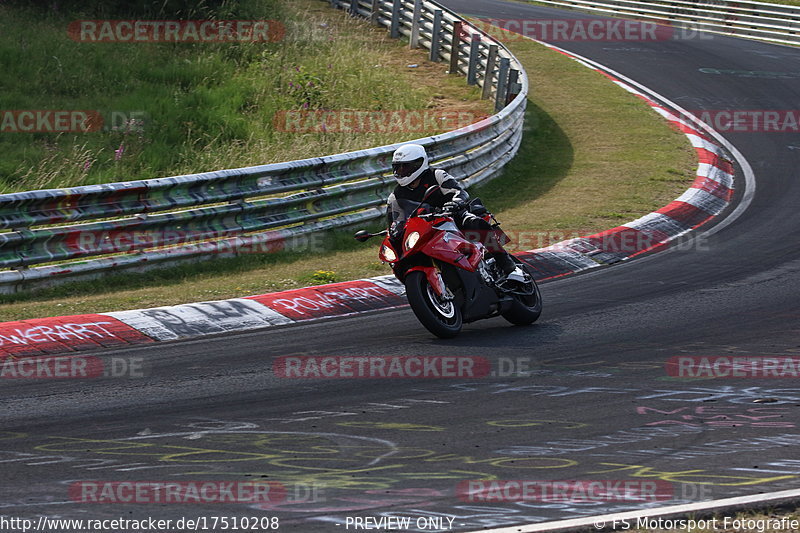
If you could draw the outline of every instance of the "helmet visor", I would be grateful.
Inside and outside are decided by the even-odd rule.
[[[420,169],[424,161],[423,157],[412,161],[400,162],[396,162],[392,163],[392,168],[395,175],[400,178],[404,178],[410,176],[419,169]]]

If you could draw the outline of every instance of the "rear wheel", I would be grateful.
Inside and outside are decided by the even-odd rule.
[[[452,299],[448,300],[438,296],[428,281],[424,273],[419,271],[413,271],[406,277],[405,282],[407,297],[410,305],[414,313],[425,328],[438,337],[443,338],[451,338],[457,335],[462,327],[462,318],[461,311]]]
[[[525,278],[524,282],[514,284],[510,291],[505,293],[513,299],[511,307],[506,311],[502,313],[502,316],[511,323],[517,325],[527,325],[536,321],[540,316],[542,309],[542,300],[539,288],[534,278],[532,269],[526,264],[516,258],[513,259],[525,274]]]

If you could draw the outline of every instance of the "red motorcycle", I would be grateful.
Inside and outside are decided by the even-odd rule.
[[[529,266],[512,256],[525,275],[523,281],[507,280],[481,243],[469,240],[457,226],[451,213],[426,207],[425,201],[438,186],[434,186],[427,191],[424,199],[414,207],[403,210],[412,214],[405,222],[404,226],[392,234],[387,230],[373,234],[361,229],[354,237],[361,242],[375,236],[385,235],[379,254],[381,261],[390,264],[396,277],[404,283],[409,304],[420,322],[432,333],[441,338],[452,338],[460,332],[462,324],[499,315],[515,325],[526,325],[535,322],[541,314],[542,306],[540,291]],[[470,203],[470,211],[490,222],[499,242],[504,245],[509,240],[494,218],[477,199]]]

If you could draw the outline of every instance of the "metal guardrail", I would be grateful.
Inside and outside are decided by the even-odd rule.
[[[800,45],[800,7],[795,6],[743,0],[730,1],[726,0],[570,0],[534,0],[539,3],[563,7],[568,7],[587,11],[633,17],[658,23],[677,24],[708,32],[745,37],[781,44]]]
[[[73,278],[98,276],[113,270],[150,268],[179,262],[237,255],[245,251],[280,249],[316,233],[374,220],[386,212],[381,207],[395,184],[389,172],[391,155],[400,143],[363,150],[290,162],[156,179],[0,195],[0,230],[0,267],[0,292],[14,292],[30,286],[54,284]],[[411,45],[429,48],[432,61],[449,61],[450,71],[465,74],[468,82],[483,87],[483,98],[495,98],[497,113],[477,123],[446,133],[413,141],[426,146],[433,162],[472,185],[492,178],[515,155],[521,141],[529,79],[520,63],[504,46],[432,0],[324,0],[388,28],[393,36],[407,35]]]

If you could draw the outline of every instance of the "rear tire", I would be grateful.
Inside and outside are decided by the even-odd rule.
[[[462,330],[462,315],[460,310],[453,300],[444,300],[438,297],[428,281],[424,273],[419,271],[413,271],[406,277],[405,282],[407,297],[414,314],[426,329],[438,337],[443,338],[453,338]]]
[[[516,294],[508,294],[513,300],[511,307],[506,311],[501,314],[506,320],[515,325],[528,325],[536,321],[540,316],[542,309],[542,300],[538,285],[534,279],[532,269],[526,264],[514,257],[515,262],[526,274],[526,281],[525,285],[530,288],[530,294],[526,295]]]

